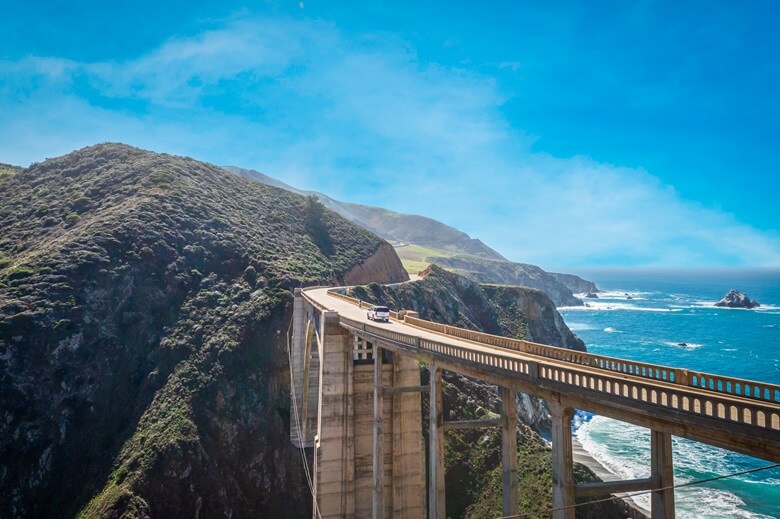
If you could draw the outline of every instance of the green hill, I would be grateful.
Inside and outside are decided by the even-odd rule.
[[[14,517],[125,517],[310,516],[310,501],[298,451],[289,443],[289,384],[286,343],[293,287],[324,282],[393,282],[408,279],[389,244],[308,199],[284,190],[248,181],[213,166],[187,158],[151,153],[115,143],[86,148],[0,177],[0,482],[0,516]]]

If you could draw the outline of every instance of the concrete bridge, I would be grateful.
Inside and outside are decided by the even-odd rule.
[[[675,435],[774,462],[780,462],[780,386],[602,356],[485,334],[422,320],[413,312],[391,312],[391,323],[375,323],[366,319],[366,304],[326,288],[295,290],[291,371],[294,414],[291,439],[297,446],[313,448],[312,471],[315,517],[425,518],[445,519],[444,460],[444,430],[498,426],[502,429],[503,516],[518,514],[517,444],[515,395],[520,391],[546,400],[552,416],[553,519],[574,519],[575,498],[645,490],[651,491],[651,518],[675,518],[671,437]],[[574,484],[571,419],[576,408],[651,429],[651,462],[649,478],[598,483]],[[450,422],[443,419],[442,371],[460,373],[498,386],[503,401],[500,419]],[[427,471],[421,419],[421,392],[429,393],[429,438]],[[430,370],[430,384],[423,387],[420,382],[420,363]]]

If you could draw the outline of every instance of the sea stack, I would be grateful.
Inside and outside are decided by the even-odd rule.
[[[758,302],[750,299],[747,295],[735,289],[731,289],[726,295],[726,296],[714,305],[718,307],[741,308],[750,309],[761,306]]]

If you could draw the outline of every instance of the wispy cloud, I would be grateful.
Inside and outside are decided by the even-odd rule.
[[[14,62],[0,62],[0,94],[7,109],[0,116],[0,160],[25,163],[99,141],[117,140],[156,150],[190,155],[207,161],[254,167],[300,187],[318,189],[340,198],[435,217],[483,239],[513,259],[554,267],[601,264],[672,265],[780,265],[780,238],[748,227],[734,216],[681,198],[673,189],[645,171],[598,163],[585,157],[560,158],[532,151],[530,138],[506,120],[501,110],[507,95],[493,78],[420,60],[412,47],[392,35],[345,36],[327,22],[243,19],[191,37],[174,38],[135,59],[122,62],[81,63],[55,57],[30,57]],[[501,64],[515,71],[519,63]]]

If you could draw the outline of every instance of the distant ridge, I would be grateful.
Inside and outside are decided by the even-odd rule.
[[[417,215],[403,214],[381,208],[338,201],[322,193],[297,189],[277,179],[256,171],[227,165],[224,169],[249,180],[278,187],[303,195],[314,195],[326,207],[393,244],[407,271],[413,274],[423,270],[430,264],[436,264],[466,277],[478,283],[523,286],[544,290],[557,306],[582,306],[583,302],[572,294],[599,291],[594,283],[570,274],[548,273],[538,266],[510,261],[478,239],[471,238],[468,234],[431,218]]]
[[[381,208],[338,201],[320,192],[301,190],[257,171],[227,165],[224,169],[250,180],[282,188],[303,195],[316,195],[324,206],[385,239],[397,243],[412,243],[428,247],[439,248],[472,255],[488,259],[507,261],[503,256],[478,239],[473,239],[467,234],[443,223],[425,216],[404,214]]]

